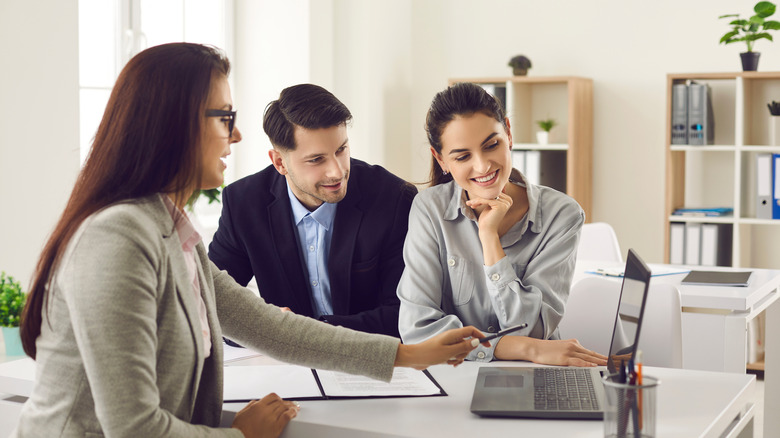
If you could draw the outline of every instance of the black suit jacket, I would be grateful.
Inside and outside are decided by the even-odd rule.
[[[373,166],[352,158],[346,197],[337,206],[328,264],[334,314],[322,317],[328,322],[363,331],[398,336],[398,317],[399,301],[396,294],[396,288],[404,267],[402,251],[408,225],[408,216],[412,201],[417,192],[416,188],[379,166]],[[297,314],[313,316],[313,307],[308,279],[293,221],[285,178],[271,166],[227,186],[222,195],[223,207],[218,229],[209,247],[209,257],[219,268],[227,271],[239,284],[246,285],[255,275],[261,296],[267,301],[281,307],[288,307]]]

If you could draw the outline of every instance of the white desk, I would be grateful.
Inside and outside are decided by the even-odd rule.
[[[767,269],[682,266],[651,264],[651,270],[659,272],[677,268],[684,269],[754,271],[748,287],[700,286],[684,286],[680,284],[684,274],[652,277],[651,282],[675,284],[679,289],[681,295],[683,342],[683,368],[691,369],[745,373],[748,322],[766,310],[765,369],[765,413],[780,412],[780,304],[779,300],[780,271]],[[768,437],[780,436],[780,415],[765,415],[764,434]],[[577,265],[574,281],[589,275],[586,271],[599,267],[614,267],[614,265],[582,261]],[[645,326],[643,330],[651,329]]]
[[[431,373],[448,393],[448,397],[390,398],[378,399],[305,401],[297,418],[289,424],[283,436],[287,438],[318,436],[322,438],[421,437],[442,436],[471,438],[482,435],[499,436],[514,436],[520,431],[527,437],[571,436],[584,437],[603,437],[603,423],[599,421],[569,421],[481,418],[470,413],[469,408],[479,366],[513,365],[528,366],[528,363],[495,362],[490,364],[481,364],[470,362],[455,368],[448,366],[437,366],[430,369]],[[755,377],[751,375],[656,368],[646,367],[645,373],[661,379],[658,395],[657,437],[752,437],[754,409],[752,399],[755,388]],[[32,390],[33,362],[26,359],[22,362],[0,363],[0,393],[11,393],[21,396],[28,396]],[[244,407],[243,403],[225,404],[224,423],[229,424],[235,412]],[[263,364],[262,358],[251,358],[238,363]]]
[[[447,366],[434,366],[429,370],[449,395],[445,397],[399,398],[358,400],[333,400],[301,402],[302,407],[297,418],[290,423],[282,436],[288,438],[317,436],[322,438],[381,437],[433,437],[517,436],[520,432],[523,437],[603,437],[603,423],[599,421],[570,421],[493,418],[481,418],[469,412],[469,408],[479,366],[509,365],[507,362],[484,364],[468,362],[455,369]],[[753,436],[753,405],[751,399],[755,385],[755,376],[646,367],[646,373],[662,379],[658,395],[657,437],[686,437]],[[225,413],[238,411],[244,404],[226,404]],[[528,363],[511,363],[524,366]],[[233,419],[226,415],[228,422]]]

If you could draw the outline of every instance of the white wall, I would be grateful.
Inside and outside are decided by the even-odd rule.
[[[385,166],[406,179],[425,181],[430,163],[423,128],[424,114],[433,95],[445,87],[449,77],[509,76],[508,58],[521,52],[534,62],[530,75],[579,75],[594,79],[594,221],[612,222],[623,248],[634,247],[651,263],[663,260],[665,77],[668,72],[739,71],[738,54],[743,47],[716,44],[728,26],[716,16],[727,13],[749,14],[755,1],[713,0],[630,2],[615,0],[552,0],[543,2],[495,0],[477,2],[462,0],[290,0],[285,2],[236,0],[236,54],[234,58],[234,97],[245,142],[236,146],[235,176],[245,175],[266,166],[268,144],[261,127],[262,110],[285,86],[311,81],[330,89],[348,105],[356,118],[350,132],[353,156]],[[78,170],[78,17],[76,0],[42,0],[34,2],[0,2],[0,41],[6,42],[0,81],[0,180],[5,192],[0,215],[0,267],[27,284],[42,246],[64,207]],[[762,52],[759,71],[780,71],[780,45],[761,40],[755,49]],[[263,37],[266,29],[273,29],[276,38]]]
[[[752,14],[753,1],[716,0],[632,2],[617,0],[553,0],[541,2],[506,0],[425,0],[393,2],[359,2],[355,0],[335,0],[337,13],[335,26],[339,35],[334,66],[337,79],[334,94],[348,100],[355,117],[370,134],[372,152],[368,159],[384,165],[405,178],[420,181],[428,175],[429,161],[423,125],[425,112],[432,96],[446,86],[448,78],[511,75],[507,62],[515,54],[526,54],[534,63],[529,75],[577,75],[594,79],[594,168],[592,221],[605,221],[614,225],[624,251],[633,246],[649,262],[663,261],[665,154],[665,86],[667,73],[741,71],[738,54],[745,45],[718,45],[719,38],[728,30],[727,22],[716,17],[729,13]],[[780,46],[762,39],[755,48],[762,53],[759,71],[780,71]],[[406,162],[396,155],[406,150]],[[383,118],[376,114],[401,113]],[[408,138],[392,134],[409,132]],[[405,112],[399,99],[406,99]]]
[[[4,41],[0,79],[0,184],[3,189],[3,199],[0,205],[0,269],[19,279],[26,290],[41,249],[64,207],[75,180],[79,165],[78,76],[78,17],[77,0],[42,0],[34,2],[20,1],[0,1],[0,41]]]

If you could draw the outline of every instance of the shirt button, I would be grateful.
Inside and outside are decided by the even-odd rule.
[[[489,326],[487,329],[488,332],[490,333],[494,333],[496,330],[494,326]]]
[[[485,352],[481,351],[477,353],[477,357],[480,359],[484,359],[486,356]]]
[[[491,280],[495,282],[496,281],[500,280],[500,275],[497,273],[495,273],[490,276]]]
[[[315,280],[314,279],[311,283],[313,287],[314,286],[316,287],[318,284],[319,283]]]
[[[452,259],[449,259],[447,263],[451,267],[455,266],[455,260],[451,258]]]
[[[308,246],[310,247],[308,248],[310,252],[314,252],[315,248],[313,245],[312,246]]]

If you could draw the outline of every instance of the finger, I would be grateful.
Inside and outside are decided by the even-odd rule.
[[[283,312],[291,312],[291,309],[288,307],[280,307],[279,309]]]
[[[472,326],[467,326],[460,329],[460,334],[462,338],[468,337],[481,339],[486,336],[479,330]]]

